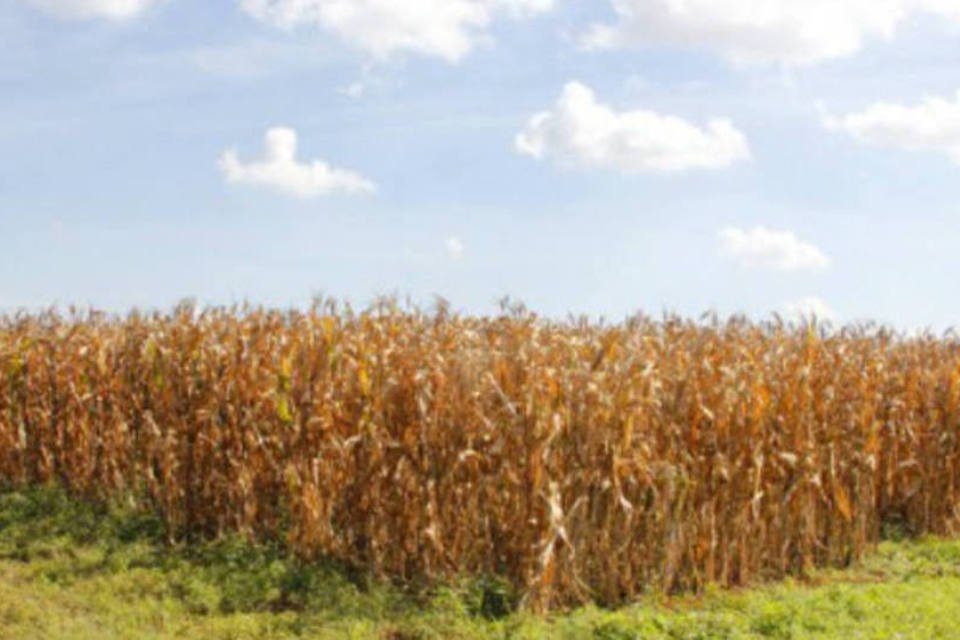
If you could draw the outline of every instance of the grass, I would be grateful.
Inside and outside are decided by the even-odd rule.
[[[49,488],[0,494],[0,637],[7,639],[141,639],[192,638],[232,640],[263,638],[422,640],[449,638],[480,639],[568,639],[621,640],[646,639],[833,638],[960,638],[960,541],[933,540],[885,542],[864,563],[847,570],[815,573],[806,579],[738,591],[711,590],[702,595],[676,598],[649,597],[645,602],[613,612],[590,607],[542,618],[515,611],[510,591],[496,580],[464,580],[461,585],[414,595],[322,563],[306,565],[287,557],[280,547],[250,544],[235,538],[176,547],[166,544],[163,527],[157,520],[122,507],[96,508]]]

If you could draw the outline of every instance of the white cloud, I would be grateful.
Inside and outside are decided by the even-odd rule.
[[[731,227],[724,229],[720,232],[721,249],[723,254],[745,267],[789,271],[825,269],[830,266],[830,259],[814,245],[801,241],[793,232],[772,230],[759,225],[749,231]]]
[[[535,114],[515,139],[515,148],[518,153],[540,159],[551,158],[561,165],[617,170],[629,173],[658,172],[676,172],[694,169],[720,169],[751,158],[746,137],[726,119],[712,119],[703,129],[678,117],[642,110],[618,112],[599,102],[590,88],[578,82],[569,82],[552,110]]]
[[[446,239],[445,244],[445,249],[448,257],[452,259],[457,260],[463,257],[465,251],[465,247],[462,241],[458,237],[452,236]]]
[[[955,0],[611,0],[618,19],[614,24],[594,24],[583,37],[583,43],[590,48],[606,48],[643,45],[663,45],[711,50],[737,64],[762,64],[777,63],[794,66],[805,66],[858,53],[869,38],[890,39],[908,18],[918,13],[933,13],[951,19],[960,19],[960,4]]]
[[[58,17],[79,19],[100,18],[115,20],[123,20],[132,18],[142,13],[153,5],[157,4],[160,0],[25,0],[29,4]]]
[[[240,7],[255,19],[286,29],[304,25],[318,26],[336,33],[349,43],[381,59],[402,52],[438,57],[453,62],[460,60],[482,41],[491,23],[501,15],[517,19],[527,18],[551,10],[555,0],[240,0]]]
[[[361,81],[356,81],[339,89],[338,92],[343,95],[352,98],[357,99],[361,97],[365,94],[367,87],[365,83]]]
[[[263,160],[246,163],[242,162],[234,150],[228,150],[221,155],[219,165],[228,183],[265,186],[286,194],[304,198],[314,197],[336,193],[357,194],[374,192],[376,188],[372,181],[353,171],[332,167],[319,159],[308,163],[297,161],[297,135],[294,130],[282,127],[269,129],[265,136],[265,156]]]
[[[808,321],[814,318],[821,321],[833,321],[837,319],[837,314],[833,308],[821,298],[811,296],[787,302],[782,305],[782,312],[786,315],[788,320],[792,320],[801,322]]]
[[[838,117],[824,115],[823,122],[828,129],[845,132],[860,142],[873,145],[896,148],[912,151],[937,151],[947,154],[953,162],[960,164],[960,91],[952,100],[936,97],[928,97],[918,104],[910,106],[884,102],[877,103],[860,112]]]

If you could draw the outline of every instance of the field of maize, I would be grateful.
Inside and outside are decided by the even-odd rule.
[[[56,482],[90,500],[133,499],[164,517],[171,538],[186,540],[236,531],[257,539],[280,539],[306,559],[326,558],[409,585],[425,585],[466,575],[497,575],[510,581],[531,609],[543,610],[590,601],[614,605],[653,589],[670,591],[766,579],[857,559],[891,526],[912,533],[953,534],[960,523],[960,341],[951,336],[906,338],[874,327],[827,329],[767,322],[634,318],[615,325],[583,320],[546,321],[518,307],[490,317],[462,317],[441,306],[430,314],[385,301],[358,312],[326,301],[302,312],[180,307],[167,314],[20,314],[0,321],[0,487]]]

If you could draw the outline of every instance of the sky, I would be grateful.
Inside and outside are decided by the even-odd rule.
[[[167,309],[186,297],[211,305],[245,302],[281,307],[303,306],[320,294],[363,305],[384,294],[428,305],[439,295],[465,313],[492,313],[505,295],[548,317],[585,314],[615,321],[633,313],[817,315],[839,323],[874,321],[905,329],[945,330],[960,319],[960,48],[960,0],[442,0],[0,0],[0,311],[76,305],[123,313],[131,308]]]

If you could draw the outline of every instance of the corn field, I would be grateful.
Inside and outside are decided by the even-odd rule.
[[[739,584],[856,560],[892,525],[914,534],[953,534],[960,523],[960,341],[949,336],[904,338],[873,326],[828,330],[812,325],[639,317],[611,325],[583,320],[548,322],[520,308],[505,308],[501,316],[463,317],[441,307],[429,314],[386,301],[359,312],[327,301],[301,312],[180,307],[167,314],[23,314],[0,319],[0,486],[58,483],[77,495],[96,500],[135,499],[162,516],[171,538],[188,539],[236,531],[255,539],[281,539],[305,559],[329,558],[408,585],[433,584],[466,575],[499,575],[511,581],[531,609],[543,610],[591,601],[612,605],[629,601],[652,589],[670,591]]]

